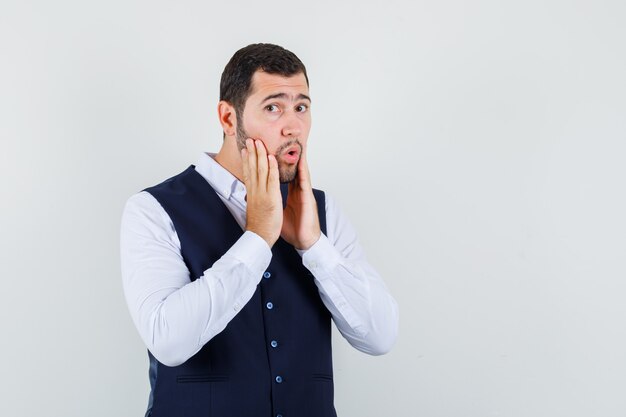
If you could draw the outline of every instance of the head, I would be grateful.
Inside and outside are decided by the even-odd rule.
[[[238,150],[244,148],[246,138],[261,139],[268,152],[276,156],[278,163],[281,182],[289,182],[296,176],[298,160],[306,143],[311,125],[308,80],[305,67],[295,54],[279,46],[270,44],[254,44],[243,48],[236,52],[226,66],[221,79],[219,112],[225,141],[234,141]]]

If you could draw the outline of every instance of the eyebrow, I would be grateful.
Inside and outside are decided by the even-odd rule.
[[[272,94],[266,97],[262,102],[263,103],[269,100],[276,99],[276,98],[283,99],[288,99],[288,95],[285,93],[275,93],[277,94]],[[308,100],[310,103],[311,101],[310,97],[304,94],[300,94],[297,96],[297,100],[303,100],[301,99]]]

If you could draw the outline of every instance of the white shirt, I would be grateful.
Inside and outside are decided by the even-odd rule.
[[[147,192],[143,191],[130,197],[124,209],[121,226],[121,264],[124,292],[132,318],[144,342],[152,354],[163,364],[173,367],[181,364],[198,352],[211,338],[220,333],[251,298],[271,261],[272,253],[266,241],[253,232],[246,231],[230,249],[195,281],[190,282],[190,273],[181,256],[181,245],[172,221],[157,200]],[[330,196],[326,194],[327,235],[322,234],[317,242],[308,250],[298,251],[302,258],[303,265],[312,273],[322,301],[330,312],[339,331],[353,347],[368,354],[377,355],[387,353],[396,341],[398,325],[398,310],[396,302],[377,273],[368,263],[353,228]],[[246,216],[245,185],[213,159],[214,155],[203,153],[194,169],[210,184],[241,227],[245,231]]]

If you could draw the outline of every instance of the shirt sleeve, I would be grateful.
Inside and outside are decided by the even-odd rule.
[[[141,192],[131,197],[127,202],[122,216],[120,245],[122,275],[124,291],[130,313],[143,341],[154,356],[162,363],[169,366],[180,365],[195,354],[213,337],[221,332],[253,295],[264,271],[271,261],[272,253],[266,242],[255,233],[246,231],[236,243],[199,278],[191,283],[189,271],[181,256],[180,243],[170,218],[155,198],[147,192]]]
[[[366,259],[364,252],[358,241],[356,233],[353,227],[332,198],[326,193],[327,236],[322,233],[317,242],[307,250],[298,250],[305,266],[313,275],[322,300],[330,312],[339,331],[352,346],[361,351],[373,355],[380,355],[390,351],[397,337],[398,327],[398,305],[389,292],[383,280]]]

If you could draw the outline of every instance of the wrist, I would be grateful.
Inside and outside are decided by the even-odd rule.
[[[317,235],[310,239],[305,242],[301,242],[301,244],[296,249],[301,251],[305,251],[310,249],[313,245],[318,242],[321,235],[321,231],[318,231]]]
[[[266,233],[263,233],[252,228],[246,228],[246,230],[255,234],[265,241],[269,247],[270,248],[272,248],[275,243],[277,239],[277,237],[275,238]]]

